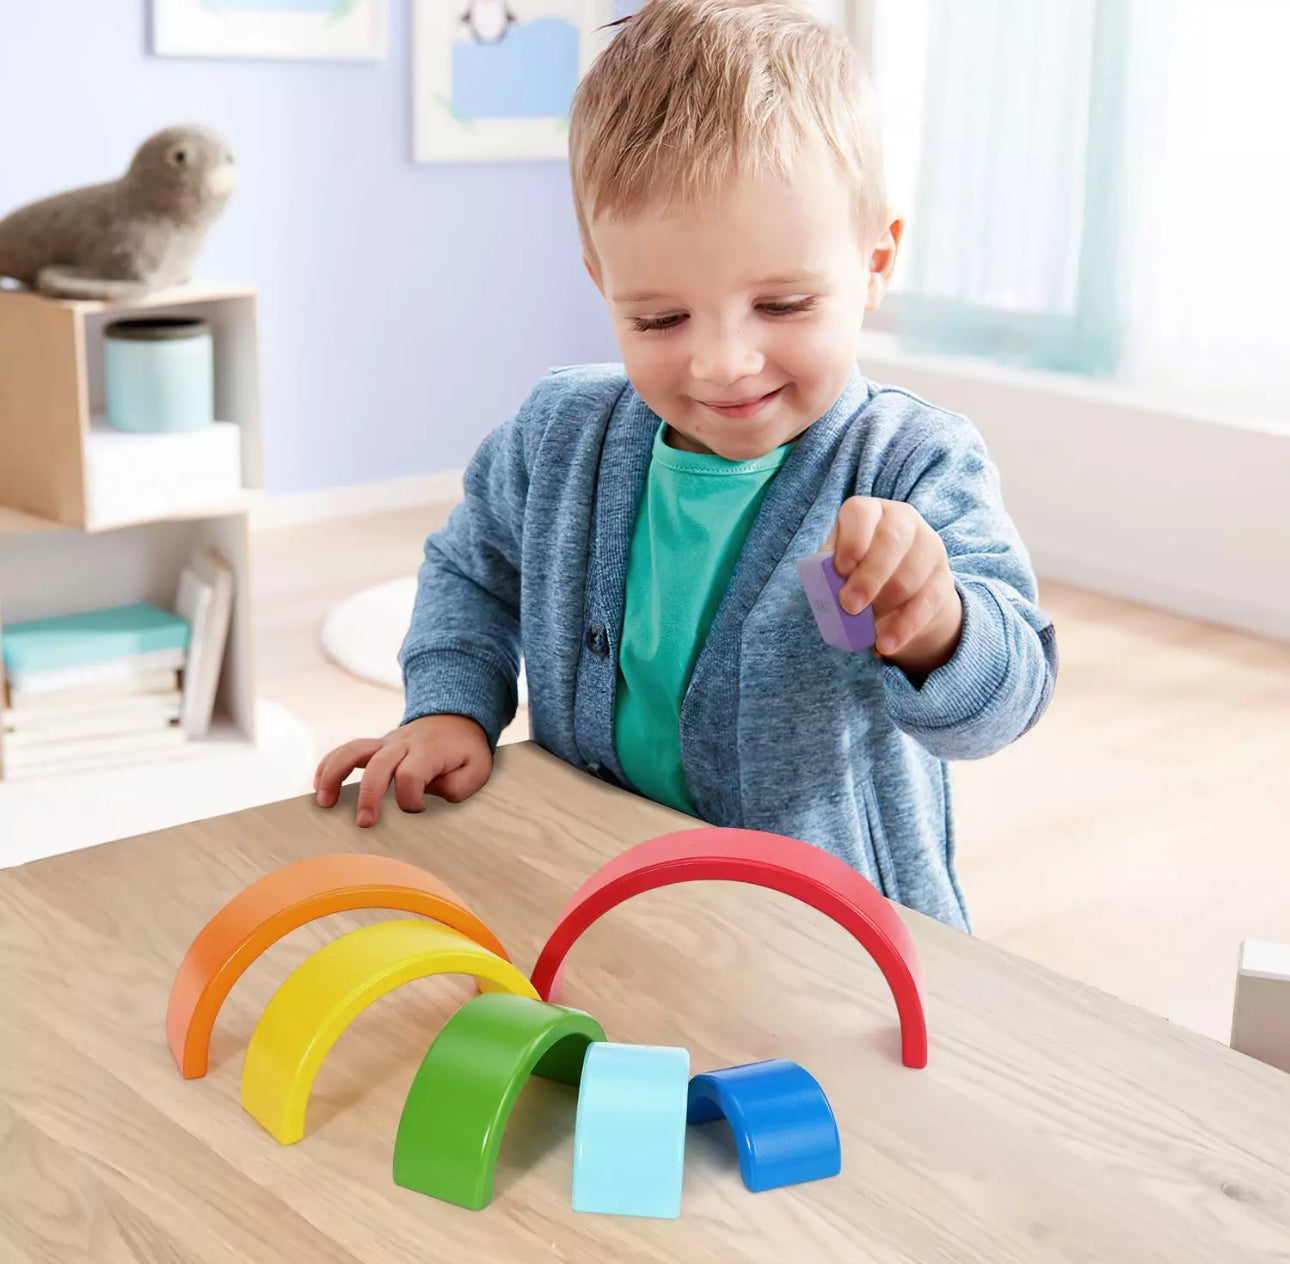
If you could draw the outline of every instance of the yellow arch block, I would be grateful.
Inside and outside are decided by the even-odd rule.
[[[264,1010],[250,1042],[243,1069],[241,1096],[243,1108],[283,1145],[292,1144],[304,1135],[306,1108],[314,1079],[325,1057],[348,1024],[369,1005],[406,982],[439,974],[474,975],[483,991],[502,991],[537,999],[535,988],[518,969],[460,932],[439,923],[417,919],[378,922],[342,936],[311,956],[288,977]]]

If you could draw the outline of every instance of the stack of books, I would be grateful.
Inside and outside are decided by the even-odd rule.
[[[188,621],[145,602],[10,625],[4,629],[3,654],[9,703],[3,712],[4,771],[7,779],[49,771],[69,771],[151,755],[182,743],[186,736],[177,723],[183,703],[179,676],[186,663],[190,632]]]
[[[1,714],[4,778],[79,771],[155,758],[172,753],[209,729],[230,618],[233,576],[225,563],[209,550],[196,555],[182,574],[173,613],[144,602],[4,626],[2,635],[5,696]]]

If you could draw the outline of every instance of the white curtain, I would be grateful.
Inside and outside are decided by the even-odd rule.
[[[897,288],[910,343],[1107,373],[1170,404],[1290,425],[1290,70],[1290,2],[1281,0],[873,0],[873,70],[882,107],[892,195],[910,219]]]
[[[1094,2],[1086,0],[936,0],[927,29],[925,108],[930,126],[924,131],[921,173],[910,212],[917,245],[912,283],[922,294],[1020,311],[1073,312],[1076,300],[1086,157]]]
[[[1126,325],[1120,373],[1124,379],[1201,410],[1259,418],[1290,429],[1290,65],[1290,2],[1277,0],[1137,0],[1133,40],[1141,64],[1140,89],[1131,97],[1130,128],[1139,169],[1126,209]]]

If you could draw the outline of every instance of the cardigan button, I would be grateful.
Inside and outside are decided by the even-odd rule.
[[[591,653],[599,657],[606,657],[609,653],[609,642],[605,625],[601,623],[592,625],[587,631],[586,644]]]

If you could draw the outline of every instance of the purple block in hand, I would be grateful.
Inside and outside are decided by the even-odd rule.
[[[876,637],[872,607],[866,607],[858,614],[852,615],[844,611],[837,600],[844,581],[833,566],[833,554],[815,554],[798,561],[798,572],[822,637],[829,644],[841,649],[856,652],[868,650],[875,644]]]

